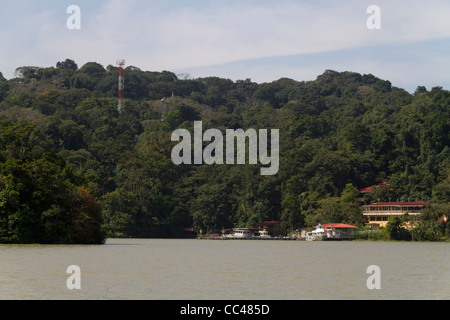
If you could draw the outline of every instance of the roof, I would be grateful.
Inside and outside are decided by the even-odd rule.
[[[329,223],[331,224],[326,224],[322,225],[322,227],[327,228],[327,227],[342,228],[358,228],[358,227],[346,224],[340,223]]]
[[[370,193],[372,191],[372,187],[365,187],[367,188],[360,189],[359,192],[362,193]]]
[[[383,182],[385,183],[381,183],[375,186],[367,187],[359,190],[360,193],[368,193],[372,192],[373,188],[379,189],[382,186],[391,186],[389,185],[391,184]],[[395,189],[391,188],[388,190],[392,191]]]
[[[424,201],[420,202],[383,202],[375,203],[365,206],[424,206],[428,204],[428,202],[423,202]]]

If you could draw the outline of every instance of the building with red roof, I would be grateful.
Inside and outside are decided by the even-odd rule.
[[[365,196],[373,192],[378,190],[379,191],[390,192],[395,190],[391,187],[390,183],[384,182],[377,185],[363,188],[358,190],[359,191],[359,195],[357,198],[357,200],[363,203],[364,203],[365,199]]]
[[[358,227],[351,225],[340,223],[328,223],[330,224],[325,224],[321,226],[326,230],[329,241],[330,240],[351,240],[355,238],[355,233],[358,228]]]
[[[391,188],[393,187],[389,188],[390,184],[385,182],[384,182],[374,186],[368,187],[361,189],[358,190],[360,194],[364,194],[369,193],[373,191],[375,190],[373,189],[377,189],[384,188],[382,187],[388,188],[389,191],[393,191],[395,189]]]
[[[376,229],[380,227],[385,227],[388,221],[390,216],[400,216],[408,213],[408,215],[416,216],[421,214],[424,208],[428,203],[423,201],[419,202],[380,202],[362,206],[363,215],[366,219],[366,223]]]

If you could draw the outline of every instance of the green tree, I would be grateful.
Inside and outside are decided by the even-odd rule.
[[[386,228],[387,233],[390,240],[411,240],[411,232],[406,228],[405,223],[409,222],[408,215],[406,214],[402,216],[391,216],[388,221]]]
[[[39,137],[33,127],[29,126],[2,127],[0,134],[0,152],[1,156],[0,167],[0,242],[5,243],[102,243],[104,239],[101,230],[101,209],[97,201],[87,189],[83,188],[83,177],[76,175],[61,156],[51,151],[46,151],[39,147]]]
[[[440,224],[433,220],[421,220],[412,230],[412,236],[413,240],[418,241],[435,241],[442,240],[444,236],[444,225]]]
[[[105,195],[102,198],[104,222],[103,226],[107,236],[111,238],[120,238],[136,236],[137,232],[136,222],[138,207],[137,200],[134,194],[123,188],[119,188]]]
[[[57,62],[56,66],[59,70],[60,69],[77,70],[78,68],[77,64],[73,60],[69,59],[65,59],[65,61],[61,62]]]
[[[317,202],[317,206],[306,218],[307,224],[311,226],[319,224],[334,223],[345,223],[360,226],[364,225],[364,221],[361,209],[359,203],[356,199],[358,192],[356,188],[351,184],[347,184],[340,197],[334,197],[322,199]]]
[[[283,225],[293,230],[304,226],[304,216],[300,213],[301,207],[301,184],[298,177],[292,176],[286,183],[282,191],[282,198],[281,205],[282,209],[281,220]]]

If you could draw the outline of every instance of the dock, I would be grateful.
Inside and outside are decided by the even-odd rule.
[[[203,237],[197,237],[198,240],[230,240],[234,241],[239,240],[237,241],[247,240],[266,241],[286,241],[291,240],[289,241],[296,240],[301,240],[303,239],[291,238],[271,237],[256,237],[236,238],[225,237],[219,236],[220,237],[209,236],[205,236]]]

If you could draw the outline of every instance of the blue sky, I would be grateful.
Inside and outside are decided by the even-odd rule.
[[[106,66],[121,58],[128,64],[150,71],[168,70],[177,73],[189,73],[191,77],[218,76],[235,80],[249,78],[257,82],[269,82],[285,77],[300,81],[313,80],[327,69],[373,74],[411,92],[420,84],[430,89],[434,86],[441,86],[450,91],[450,1],[446,0],[369,0],[274,0],[127,0],[20,0],[12,1],[0,0],[0,27],[0,70],[6,78],[14,78],[14,70],[21,66],[55,66],[56,62],[70,57],[80,66],[93,60]],[[67,7],[72,4],[81,7],[81,30],[70,30],[66,27]],[[369,30],[365,24],[370,15],[365,11],[372,3],[381,7],[381,30]]]

